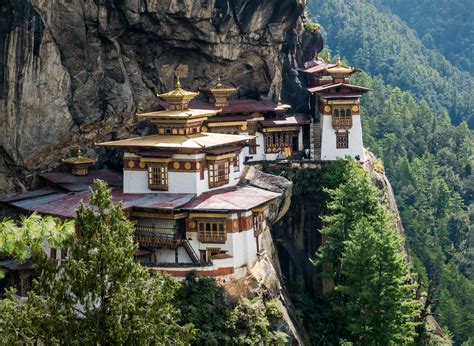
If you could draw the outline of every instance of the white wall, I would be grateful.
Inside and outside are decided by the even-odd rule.
[[[335,160],[339,158],[343,159],[348,156],[354,158],[358,155],[363,162],[365,160],[362,133],[361,119],[359,115],[352,115],[352,128],[349,129],[349,148],[345,149],[336,149],[336,134],[335,130],[332,126],[332,115],[321,115],[321,126],[322,130],[321,147],[321,160]]]
[[[234,172],[233,164],[230,164],[229,183],[225,185],[210,189],[209,188],[209,175],[208,170],[204,170],[204,179],[200,179],[201,173],[198,171],[185,172],[187,171],[168,171],[168,191],[150,190],[148,186],[148,171],[144,170],[130,170],[124,169],[123,174],[123,189],[124,193],[187,193],[200,195],[205,192],[218,189],[237,185],[239,181],[243,168],[243,162],[244,156],[242,152],[239,157],[241,163],[239,172]],[[172,158],[181,159],[199,159],[205,156],[202,153],[202,157],[195,157],[198,155],[176,155]]]

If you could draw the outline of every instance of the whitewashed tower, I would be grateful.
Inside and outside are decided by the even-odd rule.
[[[309,86],[308,90],[312,95],[311,101],[313,121],[312,131],[314,159],[326,161],[349,157],[362,161],[364,160],[364,152],[361,120],[360,97],[370,89],[350,84],[349,77],[359,69],[343,66],[339,59],[335,65],[324,61],[316,60],[306,64],[305,72],[309,74]]]

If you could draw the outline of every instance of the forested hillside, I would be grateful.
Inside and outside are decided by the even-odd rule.
[[[361,68],[369,73],[363,73],[353,79],[354,83],[370,87],[374,90],[363,99],[365,145],[383,161],[388,176],[394,187],[415,269],[421,275],[426,284],[431,281],[436,289],[433,293],[433,310],[442,326],[449,329],[455,343],[473,342],[474,312],[473,250],[471,245],[474,238],[472,224],[474,217],[472,164],[474,149],[473,136],[466,123],[458,123],[462,120],[472,119],[472,76],[452,66],[440,53],[426,48],[411,28],[395,15],[381,11],[368,1],[338,1],[326,2],[314,0],[309,3],[310,17],[321,25],[327,39],[326,46],[334,53],[350,59],[350,64]]]
[[[391,12],[397,15],[416,31],[424,46],[430,49],[435,49],[445,56],[451,63],[460,68],[468,71],[474,75],[474,62],[472,58],[474,55],[474,43],[472,39],[474,35],[474,2],[470,0],[460,0],[456,1],[444,0],[420,0],[416,1],[404,0],[370,0],[380,9]]]
[[[472,91],[474,87],[474,78],[470,73],[460,70],[456,67],[437,51],[427,49],[417,37],[416,32],[395,15],[379,11],[376,6],[366,1],[353,1],[337,0],[329,2],[320,0],[311,0],[308,5],[308,13],[321,24],[325,33],[326,43],[334,52],[350,58],[353,64],[375,76],[380,75],[386,83],[409,91],[419,100],[426,100],[433,111],[439,113],[443,110],[447,110],[453,122],[457,124],[466,119],[470,127],[474,127]]]

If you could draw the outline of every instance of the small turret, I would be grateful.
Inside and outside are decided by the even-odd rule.
[[[197,96],[198,96],[198,93],[187,91],[181,88],[181,84],[180,81],[179,76],[176,76],[176,80],[175,89],[167,93],[161,94],[157,94],[157,96],[166,101],[170,104],[167,110],[179,110],[177,111],[186,110],[189,108],[189,102]]]
[[[238,89],[231,87],[226,87],[222,84],[220,75],[218,77],[217,82],[215,86],[210,88],[202,89],[202,91],[208,94],[209,102],[215,104],[213,105],[217,108],[228,106],[229,102],[228,101],[229,96],[235,93]]]
[[[88,175],[89,171],[88,170],[90,165],[94,164],[97,161],[94,159],[92,159],[82,156],[82,153],[80,147],[77,150],[77,156],[75,157],[71,157],[67,159],[64,159],[61,161],[71,166],[72,170],[72,174],[78,176],[84,176]]]

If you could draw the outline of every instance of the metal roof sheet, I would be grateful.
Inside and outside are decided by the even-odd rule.
[[[18,201],[11,202],[10,204],[21,209],[32,212],[70,218],[75,217],[77,208],[82,200],[87,205],[89,195],[88,191],[83,191],[78,193],[58,193],[50,195]],[[178,208],[192,200],[196,196],[193,194],[170,194],[164,193],[142,194],[125,194],[119,189],[112,189],[112,198],[114,205],[123,202],[125,209],[133,207],[167,210]]]
[[[51,183],[60,186],[68,191],[72,191],[74,192],[87,190],[89,186],[92,186],[95,179],[100,179],[105,181],[108,185],[116,187],[122,186],[122,175],[116,172],[106,169],[99,170],[89,171],[88,175],[84,176],[76,176],[69,172],[60,172],[42,173],[38,175]]]
[[[225,188],[204,193],[183,207],[185,209],[194,210],[233,211],[242,211],[249,210],[271,201],[281,196],[281,194],[249,186],[238,186],[236,187]]]

